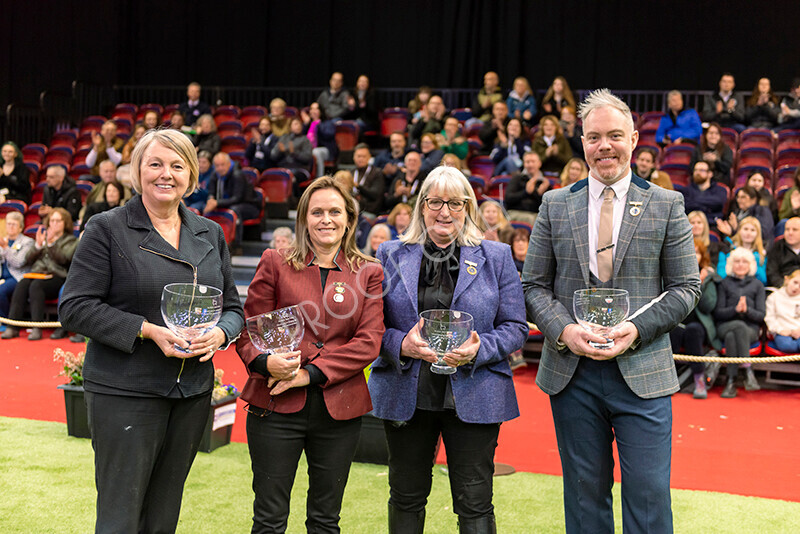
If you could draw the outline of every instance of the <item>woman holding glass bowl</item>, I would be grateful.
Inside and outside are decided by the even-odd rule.
[[[188,210],[180,201],[197,186],[198,166],[196,153],[188,137],[178,130],[150,130],[138,142],[132,153],[131,176],[137,195],[120,208],[95,215],[88,224],[73,259],[58,312],[63,327],[89,337],[83,371],[89,424],[95,456],[95,477],[98,494],[96,532],[174,532],[178,520],[184,483],[197,451],[207,421],[215,370],[210,360],[215,351],[235,340],[245,323],[235,284],[225,237],[219,225]],[[222,290],[222,314],[215,327],[189,342],[167,329],[160,309],[164,286],[178,282],[195,284],[201,294],[205,285]]]
[[[385,268],[384,320],[386,327],[379,358],[372,366],[369,384],[376,416],[384,420],[389,449],[389,533],[423,532],[425,507],[432,480],[431,471],[440,434],[446,448],[454,511],[458,516],[460,532],[496,532],[492,500],[494,453],[501,423],[519,416],[508,355],[522,346],[528,334],[521,284],[508,245],[485,240],[478,226],[478,205],[470,184],[461,172],[451,167],[438,167],[430,173],[422,185],[408,230],[398,240],[382,243],[377,256]],[[473,317],[473,330],[465,343],[444,356],[444,363],[456,370],[452,375],[431,373],[431,364],[438,362],[435,354],[421,336],[420,312],[436,309],[465,312]]]
[[[237,349],[250,374],[240,397],[248,403],[247,434],[253,472],[254,512],[252,532],[284,532],[287,526],[291,490],[300,456],[304,451],[308,461],[309,483],[306,526],[309,532],[338,532],[339,513],[351,463],[358,443],[362,416],[372,408],[363,371],[378,355],[384,328],[381,296],[383,272],[379,264],[358,250],[356,244],[357,208],[348,190],[333,178],[325,176],[313,181],[299,199],[294,242],[283,250],[268,249],[264,252],[249,288],[245,311],[249,323],[256,316],[291,306],[299,306],[305,321],[305,332],[297,351],[263,354],[246,335],[237,341]]]

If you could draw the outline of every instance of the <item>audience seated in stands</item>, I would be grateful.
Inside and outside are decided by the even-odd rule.
[[[329,81],[329,87],[321,92],[317,100],[322,115],[321,120],[322,120],[317,129],[317,146],[322,146],[328,149],[329,157],[336,159],[338,155],[338,149],[335,140],[336,123],[342,120],[348,109],[348,100],[350,95],[344,87],[343,76],[340,72],[333,72]]]
[[[560,116],[562,109],[567,106],[577,110],[577,104],[569,85],[563,76],[556,76],[542,99],[541,115],[551,115]]]
[[[250,166],[262,172],[269,168],[275,167],[271,154],[273,149],[278,143],[279,136],[272,131],[270,117],[264,116],[259,121],[257,127],[251,129],[251,138],[245,150],[245,157],[248,161]]]
[[[701,241],[708,251],[711,263],[711,267],[716,270],[721,255],[727,255],[730,249],[729,241],[721,241],[717,239],[712,242],[710,238],[710,231],[708,221],[705,214],[701,211],[692,211],[687,216],[691,226],[693,238]]]
[[[409,227],[411,220],[413,209],[410,205],[400,202],[392,209],[387,218],[387,223],[389,226],[392,233],[392,239],[396,239],[400,235]]]
[[[800,268],[800,217],[792,217],[785,222],[784,233],[783,239],[774,242],[768,252],[767,259],[767,282],[770,287],[780,287],[784,278],[795,270]]]
[[[391,209],[400,202],[415,206],[419,189],[426,175],[421,169],[422,162],[420,154],[414,151],[411,151],[406,154],[404,161],[404,168],[400,169],[396,177],[388,189],[384,205],[386,209]]]
[[[582,141],[583,130],[581,126],[577,124],[576,109],[569,106],[564,106],[561,111],[559,123],[564,135],[567,140],[572,151],[572,156],[584,159],[584,153]]]
[[[83,232],[89,220],[95,215],[112,209],[123,204],[125,199],[124,196],[126,191],[123,185],[115,180],[104,185],[103,192],[103,200],[97,200],[91,203],[87,203],[81,222],[80,228],[80,232]]]
[[[705,97],[704,101],[702,117],[705,122],[716,123],[722,127],[731,128],[739,132],[745,130],[745,97],[740,93],[734,93],[735,85],[735,81],[734,76],[730,73],[724,72],[719,81],[719,91],[710,95]]]
[[[302,120],[298,117],[293,117],[289,123],[289,132],[281,137],[273,147],[270,156],[274,166],[295,170],[298,169],[310,170],[312,163],[312,148],[309,140],[303,133],[303,127]]]
[[[536,152],[531,151],[523,154],[523,172],[515,174],[510,180],[504,196],[505,206],[511,219],[534,224],[544,193],[548,190],[551,184],[541,171],[541,159]]]
[[[791,188],[787,190],[783,197],[779,211],[779,219],[786,219],[792,217],[800,216],[800,165],[795,170],[793,176],[793,184]]]
[[[34,246],[34,240],[22,233],[24,226],[24,217],[21,212],[12,211],[7,214],[5,218],[6,235],[0,239],[0,262],[2,262],[2,275],[0,285],[0,316],[5,318],[9,317],[10,300],[17,283],[22,279],[24,274],[30,271],[30,263],[28,257]],[[5,331],[4,325],[0,330]]]
[[[758,204],[767,208],[772,215],[773,222],[778,222],[778,215],[777,202],[769,190],[766,186],[765,179],[762,173],[758,171],[751,171],[747,180],[746,184],[754,188],[758,195]]]
[[[478,225],[484,233],[484,239],[506,243],[510,241],[514,229],[504,214],[502,206],[497,202],[493,200],[486,200],[479,206],[479,218]]]
[[[792,81],[789,94],[782,99],[780,106],[779,121],[780,125],[773,130],[778,131],[788,129],[800,129],[800,77],[796,77]]]
[[[374,164],[378,169],[381,169],[388,183],[395,179],[399,171],[404,165],[404,159],[407,152],[405,135],[401,132],[393,132],[389,137],[389,149],[379,154],[375,157]]]
[[[418,119],[422,108],[427,104],[428,100],[433,93],[432,87],[426,86],[421,86],[418,90],[416,96],[411,100],[409,102],[407,106],[409,112],[412,116],[412,120]]]
[[[449,166],[460,170],[465,176],[469,178],[471,176],[471,172],[464,160],[459,159],[455,154],[449,153],[444,155],[441,161],[441,166]]]
[[[97,175],[99,170],[99,163],[106,159],[110,159],[118,166],[122,159],[121,151],[125,143],[122,139],[116,136],[117,132],[117,125],[112,121],[107,121],[102,125],[100,133],[92,133],[92,140],[93,145],[85,160],[85,164],[92,169],[92,174]]]
[[[325,163],[330,157],[329,151],[325,146],[321,146],[318,142],[318,129],[321,122],[321,111],[318,103],[313,101],[307,110],[301,110],[301,117],[305,127],[306,135],[312,147],[312,154],[316,163],[316,178],[325,175]]]
[[[774,224],[772,215],[768,208],[759,204],[759,198],[758,194],[754,188],[746,185],[738,190],[736,194],[735,200],[730,208],[727,220],[721,220],[717,222],[717,227],[720,233],[730,237],[737,233],[741,221],[748,217],[755,217],[761,224],[761,233],[763,241],[769,243],[773,242],[774,232]]]
[[[800,268],[785,276],[783,284],[778,290],[771,293],[766,300],[766,307],[765,322],[769,333],[773,335],[776,348],[784,353],[795,354],[800,353],[800,315],[798,311],[800,307]]]
[[[123,147],[120,165],[125,165],[130,164],[133,150],[136,144],[141,138],[147,130],[144,124],[137,124],[134,128],[128,140]]]
[[[433,94],[429,99],[426,105],[424,105],[420,111],[420,116],[417,121],[409,125],[409,138],[411,147],[417,147],[423,134],[427,133],[436,134],[442,131],[444,124],[444,120],[448,114],[441,95]]]
[[[198,183],[194,191],[183,199],[184,204],[188,207],[196,210],[202,212],[206,205],[209,196],[208,185],[210,178],[215,173],[212,162],[213,155],[207,151],[200,151],[198,154],[198,167],[199,171],[198,178]]]
[[[454,117],[450,116],[445,118],[443,128],[440,132],[436,134],[436,139],[439,149],[445,154],[449,153],[454,154],[460,159],[463,160],[467,158],[469,151],[469,145],[466,139],[460,132],[460,122]]]
[[[287,103],[281,98],[273,98],[269,105],[269,117],[271,125],[271,132],[278,137],[281,137],[289,133],[289,125],[290,117],[286,115],[286,111]]]
[[[700,142],[693,152],[690,165],[692,165],[697,161],[702,160],[707,162],[713,173],[713,179],[730,187],[734,185],[730,172],[733,165],[733,153],[731,149],[722,139],[722,130],[719,124],[715,123],[710,123],[702,135]]]
[[[220,151],[221,143],[221,139],[217,133],[217,127],[212,114],[205,114],[198,118],[195,125],[196,133],[193,137],[193,143],[197,151],[205,150],[214,154]]]
[[[482,144],[481,153],[488,155],[492,150],[498,139],[498,132],[504,133],[509,120],[507,105],[502,100],[494,104],[492,108],[492,115],[491,120],[484,122],[479,131],[478,136]]]
[[[31,197],[31,184],[29,176],[30,172],[28,168],[24,163],[22,153],[18,146],[13,141],[7,141],[2,146],[0,153],[2,157],[2,171],[0,174],[0,203],[10,200],[20,200],[26,203],[30,203]]]
[[[533,137],[532,144],[532,148],[539,156],[542,162],[542,171],[546,173],[551,173],[555,174],[560,173],[564,166],[572,157],[572,149],[569,144],[564,135],[558,120],[554,115],[546,115],[539,121],[539,129]]]
[[[530,238],[530,231],[525,228],[515,228],[511,236],[511,242],[507,244],[511,245],[514,262],[518,272],[521,276],[528,249]]]
[[[143,126],[148,130],[157,128],[161,122],[161,115],[156,111],[151,109],[145,112],[142,121]]]
[[[420,139],[419,145],[422,162],[422,171],[427,174],[441,163],[444,153],[438,146],[435,134],[429,132],[423,134]]]
[[[777,125],[778,115],[780,110],[778,97],[774,93],[771,87],[771,82],[769,78],[764,77],[759,79],[750,97],[747,101],[746,116],[750,128],[772,128]]]
[[[391,230],[387,224],[380,223],[374,225],[370,230],[367,237],[367,244],[362,251],[366,256],[375,257],[377,250],[381,243],[388,241],[392,239]]]
[[[661,118],[655,138],[656,142],[664,145],[672,143],[676,144],[686,141],[694,144],[698,144],[702,131],[702,126],[700,117],[696,110],[689,108],[684,108],[684,100],[680,91],[673,90],[668,93],[667,101],[668,109],[666,115]]]
[[[689,185],[681,190],[685,199],[685,208],[687,213],[697,210],[704,212],[710,224],[716,225],[717,220],[722,218],[724,209],[727,199],[727,189],[718,186],[717,182],[712,177],[712,173],[707,162],[702,160],[695,163],[693,167],[692,180]]]
[[[536,100],[534,96],[530,85],[526,77],[520,76],[513,81],[513,88],[510,92],[506,102],[509,112],[510,117],[519,119],[527,127],[533,126],[537,112]]]
[[[188,126],[186,124],[185,118],[183,113],[177,109],[174,109],[170,115],[169,124],[169,128],[179,130],[185,133],[189,133],[192,129]]]
[[[739,230],[732,238],[726,235],[725,240],[733,249],[742,247],[752,252],[755,258],[757,267],[754,275],[762,284],[767,285],[767,279],[766,269],[767,259],[767,254],[762,237],[762,229],[760,221],[754,217],[745,217],[739,224]],[[720,253],[717,268],[717,272],[721,278],[725,278],[727,274],[727,262],[729,257],[729,253]]]
[[[581,158],[574,157],[569,160],[560,173],[559,180],[561,187],[566,187],[588,177],[588,168],[585,161]]]
[[[659,186],[665,189],[673,190],[674,188],[669,175],[665,172],[656,169],[657,153],[655,149],[648,147],[638,149],[635,163],[632,167],[633,172],[638,176]]]
[[[483,86],[476,95],[473,100],[471,109],[473,117],[485,123],[491,119],[493,114],[493,107],[495,103],[502,101],[502,91],[499,85],[499,77],[496,72],[490,71],[484,75],[484,81]]]
[[[358,216],[356,227],[356,244],[358,248],[363,250],[367,242],[367,237],[372,226],[370,222],[364,215],[357,200],[354,199],[356,209]],[[351,172],[347,170],[339,170],[333,175],[333,179],[348,191],[352,191],[354,187],[354,178]]]
[[[505,132],[498,130],[497,137],[497,141],[490,155],[495,165],[494,175],[502,175],[518,173],[523,167],[522,157],[525,153],[531,151],[531,142],[524,136],[522,122],[516,118],[511,118],[507,124]]]
[[[677,354],[684,354],[696,356],[706,355],[705,346],[709,346],[718,352],[723,347],[716,334],[716,328],[712,314],[717,304],[717,285],[719,279],[711,265],[709,254],[706,247],[700,239],[695,238],[694,243],[698,264],[701,283],[701,295],[697,305],[683,321],[670,332],[670,339],[673,352]],[[704,371],[705,367],[704,362],[691,362],[690,367],[693,375],[694,383],[693,398],[698,399],[707,399],[707,393]]]
[[[190,126],[194,125],[201,115],[211,114],[211,109],[208,104],[200,100],[201,92],[201,88],[200,84],[196,82],[192,82],[187,87],[187,100],[179,104],[178,109],[184,116],[186,124]]]
[[[758,340],[760,327],[765,317],[765,290],[763,284],[754,277],[756,270],[756,261],[751,251],[741,247],[732,251],[729,257],[726,271],[728,275],[718,286],[718,297],[714,315],[718,335],[723,342],[727,358],[745,358],[749,356],[750,345]],[[735,381],[738,371],[738,364],[732,363],[726,366],[727,382],[720,397],[727,398],[737,397]],[[752,366],[745,364],[746,373],[745,388],[749,391],[760,389],[753,372]]]
[[[383,213],[383,203],[386,190],[386,180],[380,169],[370,164],[371,155],[369,145],[360,142],[355,148],[353,155],[354,163],[356,167],[353,172],[354,185],[352,190],[354,197],[358,200],[361,210],[367,217],[372,218],[377,215]]]
[[[67,272],[78,243],[77,239],[73,234],[73,220],[68,211],[60,207],[55,207],[45,216],[44,225],[37,230],[35,242],[27,257],[27,261],[32,264],[29,273],[19,280],[11,298],[9,318],[23,321],[26,304],[29,304],[31,321],[38,322],[44,321],[45,304],[46,300],[56,298],[66,278]],[[7,339],[19,337],[19,328],[8,326],[0,338]],[[42,336],[41,328],[32,328],[27,340],[40,340]],[[58,328],[50,335],[51,339],[60,339],[67,336],[67,332],[62,328]]]
[[[270,247],[277,250],[289,248],[294,240],[294,233],[291,228],[283,226],[284,227],[279,227],[273,230],[273,237],[270,243]]]
[[[82,221],[85,219],[84,214],[89,205],[96,202],[101,202],[104,197],[107,184],[117,181],[117,169],[109,159],[100,164],[100,180],[92,189],[86,199],[83,208],[80,213]],[[122,189],[122,195],[118,204],[122,205],[132,197],[132,191],[118,183]]]
[[[214,173],[211,177],[208,184],[209,197],[203,210],[203,215],[218,209],[229,209],[235,212],[238,217],[235,239],[233,245],[236,249],[242,240],[242,227],[244,220],[258,217],[260,210],[259,204],[254,192],[253,187],[241,171],[236,163],[232,161],[227,153],[219,152],[213,158]]]
[[[362,74],[357,79],[356,85],[352,92],[348,98],[348,111],[345,115],[346,120],[355,120],[362,131],[375,131],[378,126],[378,122],[379,112],[374,91],[371,86],[368,76]]]
[[[67,175],[64,167],[60,165],[51,165],[46,172],[46,186],[43,192],[43,196],[39,210],[39,216],[44,219],[54,208],[64,208],[69,213],[72,220],[77,220],[82,206],[82,198],[80,192],[77,188],[75,182],[71,177]]]

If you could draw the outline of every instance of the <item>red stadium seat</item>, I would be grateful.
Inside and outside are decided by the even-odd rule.
[[[244,226],[260,226],[261,222],[264,217],[265,195],[262,189],[258,187],[254,187],[254,193],[258,199],[260,208],[258,216],[254,218],[250,219],[246,219],[242,222]]]
[[[292,170],[281,168],[272,168],[263,171],[258,181],[258,187],[263,191],[265,202],[274,203],[285,203],[291,198],[293,178]]]
[[[218,223],[222,227],[226,242],[229,244],[233,242],[236,232],[236,228],[238,217],[234,211],[227,209],[219,209],[210,212],[205,215],[208,218]]]
[[[359,135],[359,125],[354,121],[342,121],[336,124],[335,135],[335,141],[340,151],[352,151],[358,143]]]
[[[504,198],[511,176],[509,175],[498,175],[491,179],[483,196],[484,198],[488,197],[498,201],[502,205],[504,202]]]
[[[494,174],[494,163],[489,156],[482,155],[480,156],[476,156],[470,159],[468,163],[468,166],[472,175],[482,178],[488,183],[490,182],[492,177]]]
[[[383,113],[383,117],[381,121],[381,135],[384,137],[388,137],[395,132],[402,132],[405,136],[409,118],[407,108],[393,107],[395,108],[386,108]]]

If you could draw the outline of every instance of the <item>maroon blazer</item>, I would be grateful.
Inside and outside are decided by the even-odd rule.
[[[305,333],[299,348],[301,352],[301,367],[311,362],[322,371],[328,379],[321,386],[328,411],[334,419],[343,420],[358,417],[373,409],[363,370],[378,357],[384,331],[382,293],[383,270],[379,263],[365,263],[356,273],[349,268],[343,252],[339,252],[335,261],[342,271],[331,270],[328,275],[324,293],[321,287],[320,271],[317,265],[308,265],[299,272],[288,264],[281,253],[271,248],[263,253],[255,276],[248,289],[248,295],[244,308],[246,318],[291,305],[300,305],[305,321]],[[242,399],[255,406],[281,413],[293,413],[302,409],[306,400],[306,388],[293,388],[275,397],[270,396],[266,377],[250,371],[249,365],[260,353],[244,331],[235,346],[250,375],[241,394]],[[335,287],[344,287],[342,303],[334,299]],[[307,263],[311,262],[313,256],[309,255]]]

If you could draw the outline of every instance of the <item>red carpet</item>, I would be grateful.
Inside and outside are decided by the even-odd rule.
[[[787,500],[800,502],[800,416],[800,390],[748,392],[741,390],[737,399],[720,399],[720,388],[715,388],[707,401],[698,401],[683,393],[673,397],[673,447],[672,488],[706,490]],[[67,340],[28,342],[24,337],[18,340],[0,340],[0,415],[5,416],[65,422],[63,393],[55,387],[65,380],[57,376],[60,370],[52,358],[53,349],[59,347],[73,351],[82,347]],[[535,370],[528,368],[517,373],[515,380],[522,416],[502,426],[496,459],[521,471],[560,475],[560,464],[548,399],[534,384]],[[215,355],[215,365],[225,370],[225,381],[241,387],[247,378],[242,363],[232,349]],[[244,412],[239,410],[233,432],[233,440],[246,442]]]

